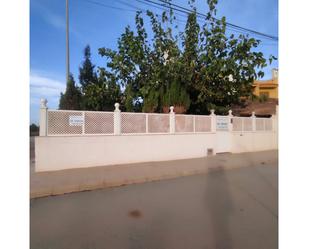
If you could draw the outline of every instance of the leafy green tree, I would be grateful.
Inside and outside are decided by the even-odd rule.
[[[159,112],[170,105],[180,106],[189,113],[209,113],[210,109],[215,108],[218,113],[225,113],[232,104],[239,103],[240,97],[251,96],[253,80],[264,75],[262,70],[267,64],[262,53],[257,51],[260,41],[245,35],[234,36],[226,34],[226,18],[216,19],[216,8],[217,0],[207,0],[209,10],[202,26],[198,24],[196,10],[193,6],[195,1],[189,1],[192,11],[188,16],[185,31],[179,35],[173,33],[173,21],[175,17],[171,8],[169,12],[163,11],[161,19],[151,11],[147,11],[146,15],[151,25],[151,32],[147,32],[144,26],[144,19],[141,12],[137,12],[135,19],[135,33],[128,25],[118,41],[118,47],[116,51],[106,48],[99,48],[99,54],[108,58],[108,68],[115,81],[125,89],[123,99],[126,109],[130,111]],[[179,44],[178,36],[182,40]],[[269,61],[275,58],[271,56]],[[171,2],[167,0],[167,5]]]
[[[70,110],[80,110],[81,108],[81,93],[79,87],[76,86],[75,83],[72,73],[71,75],[70,73],[69,80],[67,83],[65,94],[61,92],[59,105],[59,109]]]
[[[114,109],[115,102],[119,102],[121,99],[121,91],[119,86],[116,81],[114,76],[103,68],[99,68],[99,77],[95,70],[95,65],[91,61],[91,54],[90,47],[91,46],[87,45],[84,50],[84,60],[82,63],[82,67],[79,68],[79,78],[81,86],[82,96],[82,108],[85,110],[101,111],[106,110],[110,111]]]
[[[147,39],[148,35],[144,27],[144,21],[141,16],[141,12],[137,13],[135,21],[137,33],[135,34],[128,26],[118,41],[118,52],[105,48],[98,49],[100,54],[110,59],[108,65],[117,80],[125,89],[124,95],[126,110],[133,111],[158,112],[162,111],[164,106],[174,104],[185,104],[187,109],[189,96],[185,97],[185,103],[181,103],[180,99],[174,102],[178,95],[174,94],[174,99],[170,99],[171,94],[169,94],[171,89],[185,89],[185,83],[181,81],[182,70],[183,68],[179,62],[179,57],[181,53],[177,45],[177,40],[173,35],[170,27],[163,28],[163,24],[171,20],[172,13],[168,14],[163,11],[161,22],[151,11],[147,11],[147,15],[150,20],[153,34],[152,43]],[[183,90],[184,95],[187,95],[186,90]]]
[[[95,84],[89,84],[84,90],[84,96],[87,96],[87,101],[84,102],[86,110],[101,111],[114,111],[114,104],[117,102],[121,102],[121,91],[119,86],[113,76],[111,75],[103,69],[100,69],[100,74],[98,78],[98,82]]]
[[[255,79],[264,75],[262,69],[267,65],[263,53],[255,51],[258,46],[260,41],[245,35],[240,35],[236,38],[233,34],[228,36],[226,33],[226,21],[224,16],[220,19],[216,19],[216,8],[217,0],[208,0],[209,11],[204,24],[200,33],[200,39],[201,43],[198,62],[199,63],[198,78],[192,86],[198,94],[197,96],[191,96],[192,101],[195,105],[195,110],[203,113],[208,111],[214,107],[218,112],[224,113],[230,108],[231,104],[239,103],[241,97],[250,96],[252,89],[252,84]],[[269,62],[275,57],[271,56]]]
[[[35,125],[37,124],[32,123],[30,126],[30,136],[35,136],[39,135],[39,126]]]
[[[97,75],[95,71],[95,65],[92,64],[91,59],[91,52],[90,47],[91,46],[87,45],[84,50],[84,60],[82,63],[82,67],[79,67],[79,82],[81,86],[82,101],[81,105],[82,109],[87,110],[101,110],[102,107],[98,109],[98,107],[100,104],[99,102],[94,104],[94,102],[93,104],[94,98],[93,94],[96,94],[95,99],[99,98],[101,96],[98,81]]]
[[[147,35],[144,28],[143,20],[140,16],[141,12],[138,12],[136,16],[137,35],[135,35],[128,25],[125,30],[125,31],[118,40],[118,51],[114,51],[110,49],[104,48],[99,48],[99,54],[106,57],[110,60],[107,65],[110,69],[116,80],[125,90],[124,103],[127,111],[138,111],[136,107],[141,106],[141,101],[140,97],[142,96],[141,90],[146,83],[147,85],[147,72],[152,68],[148,61],[149,57],[149,49],[146,43],[146,39]]]
[[[87,45],[84,50],[84,60],[82,64],[82,67],[79,67],[79,82],[81,86],[82,89],[85,89],[88,85],[97,83],[97,75],[95,71],[95,65],[92,64],[91,59],[91,52],[90,47],[91,46]]]
[[[181,76],[185,79],[182,80],[186,82],[186,90],[190,97],[190,106],[188,111],[195,113],[197,108],[196,104],[196,100],[199,93],[199,89],[196,89],[196,83],[198,82],[199,78],[200,65],[199,61],[200,41],[199,42],[200,27],[197,21],[196,10],[194,7],[193,10],[188,16],[184,34],[182,37],[183,43],[182,42],[183,50],[182,62],[183,68]]]

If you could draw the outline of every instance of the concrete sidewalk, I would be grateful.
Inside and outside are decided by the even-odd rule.
[[[58,195],[67,193],[83,191],[124,185],[136,183],[140,183],[158,180],[175,178],[177,177],[205,173],[213,170],[232,169],[242,167],[255,166],[268,163],[278,163],[278,150],[266,151],[250,153],[232,154],[220,154],[213,156],[201,158],[159,162],[152,162],[133,164],[106,166],[80,169],[76,169],[48,172],[34,173],[34,160],[31,160],[30,171],[30,198],[35,198],[53,195]]]

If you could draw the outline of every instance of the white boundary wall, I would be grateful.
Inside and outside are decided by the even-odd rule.
[[[210,133],[206,134],[200,133],[201,134],[137,135],[107,136],[92,136],[52,137],[35,137],[35,145],[36,171],[49,171],[73,168],[79,168],[143,162],[172,160],[203,157],[207,156],[208,149],[213,149],[215,155],[217,150],[216,145],[217,137],[217,133]],[[277,137],[275,132],[259,132],[253,133],[249,132],[243,134],[234,132],[229,134],[231,141],[230,152],[235,153],[259,151],[277,149]]]
[[[211,130],[208,132],[200,132],[184,133],[175,133],[174,129],[170,129],[170,133],[151,134],[147,133],[141,134],[120,134],[119,128],[114,134],[106,135],[79,135],[47,136],[47,118],[41,118],[42,122],[46,127],[40,130],[40,137],[35,137],[35,145],[36,171],[48,171],[111,165],[143,162],[173,160],[203,157],[207,156],[207,151],[212,148],[214,155],[217,152],[222,152],[222,148],[228,148],[226,152],[236,153],[278,149],[277,136],[277,114],[271,118],[272,124],[272,130],[256,131],[255,123],[252,124],[252,131],[233,131],[233,125],[229,123],[225,131],[223,124],[216,128],[216,116],[212,110],[211,119]],[[42,115],[47,115],[47,109],[45,105],[41,106]],[[254,113],[251,118],[245,118],[247,123],[251,119],[253,123],[256,119]],[[229,115],[225,117],[230,121],[234,118],[229,111]],[[169,125],[174,124],[174,113],[172,112],[173,118]],[[115,122],[114,125],[119,127],[121,125]],[[244,123],[243,119],[240,123]]]
[[[36,171],[43,171],[58,170],[72,168],[78,168],[119,164],[155,161],[160,161],[191,158],[203,157],[207,155],[207,148],[213,148],[215,140],[215,134],[184,134],[180,135],[135,135],[111,136],[57,137],[36,137],[35,143],[36,153]]]
[[[232,140],[231,153],[253,152],[257,151],[270,150],[276,149],[278,148],[277,143],[277,136],[275,132],[252,132],[242,133],[244,134],[234,132],[230,135],[232,136]]]

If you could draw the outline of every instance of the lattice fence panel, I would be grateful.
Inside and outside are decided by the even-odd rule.
[[[196,115],[195,118],[195,132],[210,132],[211,130],[211,117],[209,116],[202,116]]]
[[[146,114],[144,113],[121,113],[121,133],[146,133]]]
[[[253,127],[252,126],[252,118],[246,117],[243,118],[244,129],[243,127],[244,131],[252,131]]]
[[[82,126],[80,125],[70,125],[70,117],[82,117],[82,112],[80,111],[53,111],[49,110],[48,113],[48,135],[73,135],[82,134]]]
[[[264,125],[265,119],[263,118],[256,118],[256,130],[259,131],[264,131]]]
[[[265,130],[268,131],[272,131],[272,119],[270,118],[266,118],[265,121]]]
[[[85,134],[113,134],[114,132],[114,113],[110,112],[85,112]]]
[[[194,116],[184,115],[175,115],[175,131],[178,132],[194,132],[194,128],[193,124]]]
[[[148,132],[151,133],[169,133],[170,126],[169,123],[169,114],[148,114]]]
[[[233,117],[232,119],[233,127],[233,131],[242,131],[242,118],[240,117]]]

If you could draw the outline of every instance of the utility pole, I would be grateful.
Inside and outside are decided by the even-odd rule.
[[[68,0],[66,0],[66,79],[67,81],[66,84],[69,80],[70,69],[69,60],[69,5]]]

